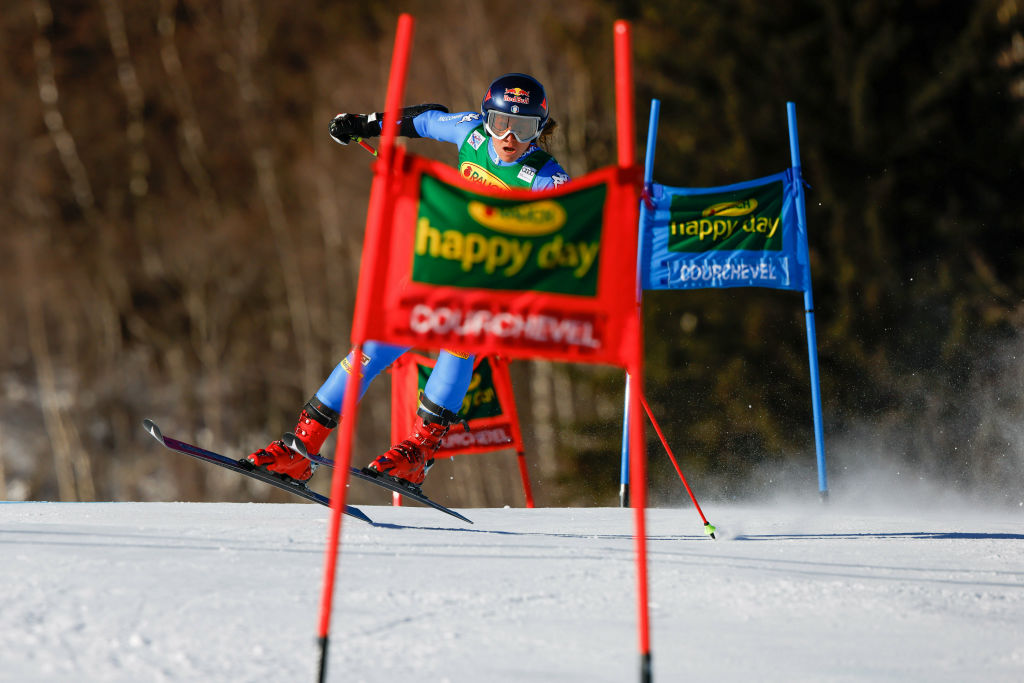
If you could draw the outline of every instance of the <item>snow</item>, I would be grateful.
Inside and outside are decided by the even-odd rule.
[[[702,501],[703,511],[719,531],[717,541],[707,537],[693,507],[648,510],[653,669],[654,681],[1024,681],[1024,515],[1015,509],[882,509],[819,503],[709,504]],[[131,503],[37,503],[0,503],[0,681],[315,681],[319,662],[317,634],[328,510],[312,504]],[[367,506],[376,527],[345,517],[329,652],[327,680],[380,682],[636,681],[639,673],[632,512],[624,509],[462,509],[476,523],[470,526],[424,507]]]

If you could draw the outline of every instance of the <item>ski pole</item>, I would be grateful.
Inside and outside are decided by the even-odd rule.
[[[365,141],[363,138],[357,137],[352,137],[351,139],[356,142],[368,152],[377,158],[378,154],[376,149]]]
[[[659,425],[655,419],[649,406],[645,396],[641,395],[641,402],[659,437],[670,459],[704,524],[705,533],[715,540],[715,535],[716,527],[710,524],[704,515],[686,479],[683,474],[675,457]]]

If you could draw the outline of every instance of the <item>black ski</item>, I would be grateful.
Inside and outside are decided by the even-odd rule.
[[[402,495],[473,525],[473,522],[461,514],[434,501],[420,491],[412,488],[392,477],[386,475],[374,476],[354,467],[350,467],[349,472],[352,477],[371,483]],[[283,438],[285,445],[312,462],[334,469],[335,465],[333,460],[318,455],[312,456],[307,453],[304,445],[293,433],[286,433]]]
[[[157,441],[170,450],[185,454],[202,461],[228,469],[271,485],[305,499],[330,508],[330,499],[298,483],[290,483],[262,470],[249,468],[230,458],[163,435],[156,423],[149,419],[144,419],[143,426]],[[373,525],[372,520],[358,508],[346,505],[345,514]]]

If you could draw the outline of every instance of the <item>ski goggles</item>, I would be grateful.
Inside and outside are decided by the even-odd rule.
[[[529,142],[538,137],[541,131],[539,117],[510,114],[489,109],[486,113],[484,127],[490,136],[500,139],[505,138],[510,131],[519,142]]]

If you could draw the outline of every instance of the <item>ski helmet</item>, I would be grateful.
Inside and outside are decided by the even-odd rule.
[[[509,73],[498,78],[491,83],[481,103],[481,110],[488,133],[497,137],[504,137],[510,130],[521,143],[537,138],[549,119],[548,105],[543,85],[533,77],[520,73]],[[501,121],[500,130],[494,130],[496,121]],[[495,115],[508,115],[496,120]]]

